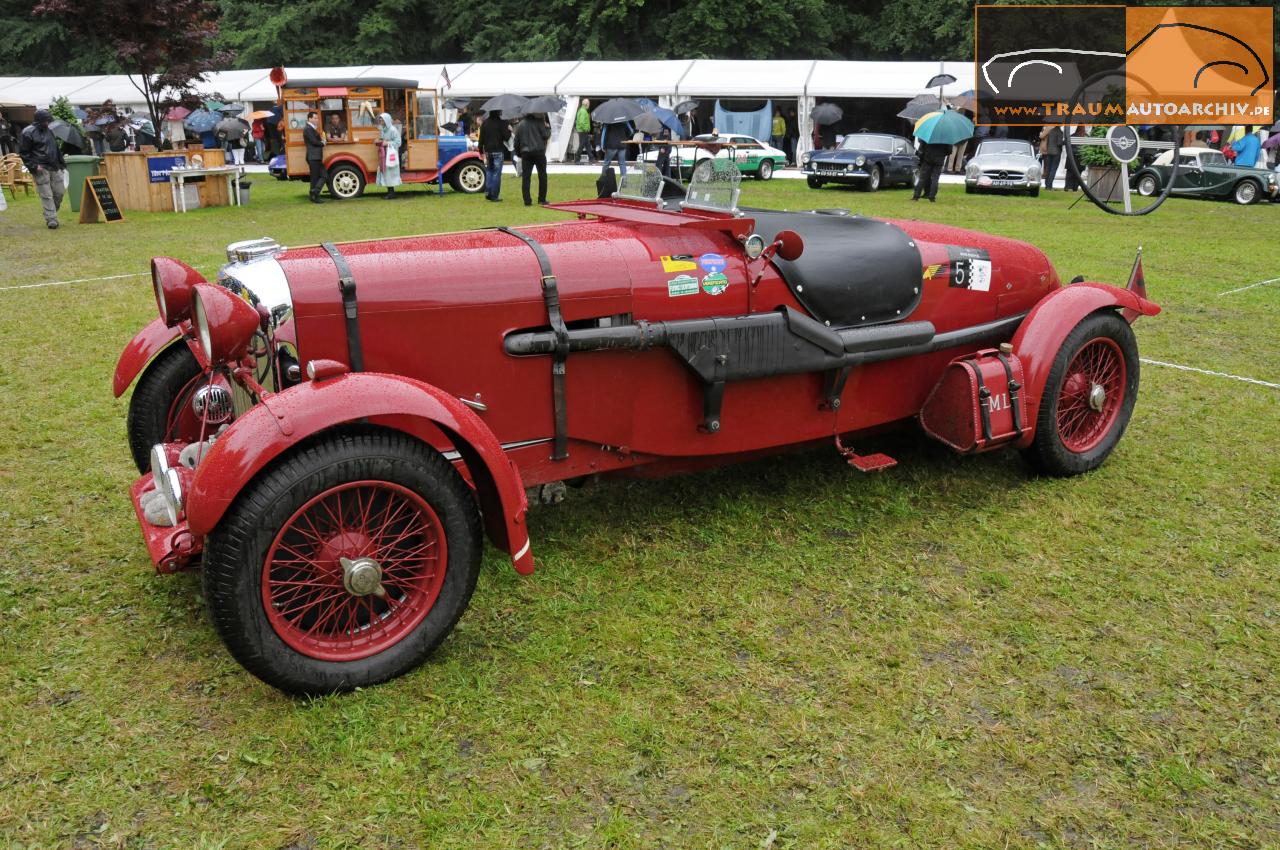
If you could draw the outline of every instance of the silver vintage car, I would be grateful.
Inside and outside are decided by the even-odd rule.
[[[1023,140],[1007,139],[986,139],[980,143],[975,154],[967,163],[965,169],[965,187],[967,193],[991,191],[1005,191],[1026,192],[1034,197],[1039,194],[1042,169],[1036,150],[1030,142]]]

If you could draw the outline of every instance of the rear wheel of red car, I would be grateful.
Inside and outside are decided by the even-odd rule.
[[[329,170],[328,179],[328,186],[331,196],[340,200],[348,200],[358,197],[363,194],[366,184],[366,178],[363,170],[350,163],[340,163]]]
[[[1139,362],[1136,341],[1129,323],[1113,311],[1107,310],[1086,316],[1069,334],[1056,355],[1040,402],[1035,439],[1026,453],[1032,464],[1046,474],[1063,476],[1080,474],[1099,467],[1118,443],[1131,417],[1139,387]]]
[[[485,169],[477,161],[468,161],[450,171],[449,180],[452,187],[455,191],[466,194],[475,194],[484,190],[486,181]]]
[[[193,441],[199,438],[198,433],[184,433],[181,405],[188,404],[202,371],[186,343],[179,341],[163,351],[147,366],[138,380],[130,399],[127,417],[127,433],[130,452],[139,471],[144,473],[150,470],[150,450],[156,443],[179,439]]]
[[[215,628],[235,658],[253,674],[287,693],[328,694],[374,684],[402,675],[421,664],[450,632],[468,604],[478,576],[481,548],[479,516],[466,483],[439,453],[406,436],[386,431],[335,436],[300,450],[260,476],[240,496],[208,540],[204,564],[205,595]]]

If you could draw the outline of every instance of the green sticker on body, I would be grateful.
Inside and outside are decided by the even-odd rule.
[[[699,290],[699,283],[697,278],[689,275],[679,275],[667,281],[668,293],[669,297],[683,296],[696,294]]]
[[[724,292],[727,288],[729,284],[729,280],[725,274],[716,272],[705,275],[702,281],[702,288],[704,292],[713,295],[718,295]]]

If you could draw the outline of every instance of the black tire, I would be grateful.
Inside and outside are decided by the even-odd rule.
[[[129,403],[127,418],[127,433],[130,452],[139,471],[146,474],[150,468],[150,450],[156,443],[166,441],[165,430],[169,413],[174,402],[192,380],[201,374],[201,369],[185,342],[178,341],[155,357],[138,379]]]
[[[976,186],[966,183],[965,188],[966,194],[976,194],[977,190]]]
[[[761,160],[756,175],[757,179],[767,181],[772,178],[774,169],[774,164],[772,160],[767,158]]]
[[[1040,193],[1040,186],[1038,185],[1027,190],[1030,197],[1037,197]]]
[[[1139,195],[1145,197],[1152,197],[1159,193],[1160,189],[1159,182],[1154,174],[1146,173],[1139,177],[1136,184],[1136,190]]]
[[[1055,476],[1077,475],[1095,469],[1103,463],[1120,440],[1130,419],[1136,402],[1140,376],[1140,366],[1136,341],[1131,327],[1119,314],[1109,309],[1093,313],[1083,319],[1067,336],[1056,355],[1047,379],[1037,417],[1035,438],[1024,454],[1032,466],[1042,473]],[[1080,450],[1068,446],[1059,430],[1059,409],[1068,372],[1077,354],[1095,341],[1101,341],[1104,350],[1112,350],[1111,342],[1117,347],[1124,363],[1123,396],[1114,411],[1114,417],[1105,427],[1096,443]]]
[[[1246,179],[1241,181],[1233,188],[1232,198],[1237,204],[1244,205],[1250,205],[1256,202],[1262,196],[1261,187],[1256,181],[1250,179]]]
[[[464,194],[476,194],[484,190],[486,181],[486,174],[483,166],[477,161],[471,160],[453,168],[448,175],[449,182],[454,191]]]
[[[287,693],[317,695],[372,685],[400,676],[420,665],[447,636],[465,610],[475,588],[482,550],[480,518],[468,487],[454,468],[436,451],[403,434],[379,431],[336,434],[305,446],[259,475],[239,496],[206,542],[203,571],[204,592],[214,627],[233,656],[253,675]],[[320,660],[289,646],[268,617],[262,591],[264,567],[277,532],[313,497],[352,482],[371,482],[403,488],[424,500],[438,518],[447,548],[445,573],[435,601],[420,622],[381,651],[355,660]]]
[[[872,169],[867,181],[861,185],[864,191],[875,192],[880,189],[883,179],[883,173],[881,167],[877,165]]]
[[[364,193],[366,186],[366,177],[363,170],[349,163],[339,163],[329,170],[327,184],[330,195],[337,200],[349,200],[360,196]]]
[[[807,176],[807,184],[810,189],[820,189],[824,184],[824,182],[815,176]]]

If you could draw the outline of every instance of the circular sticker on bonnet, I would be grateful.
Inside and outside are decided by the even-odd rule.
[[[705,275],[702,281],[702,288],[705,293],[713,295],[718,295],[724,292],[729,285],[729,281],[726,275],[717,272]]]

